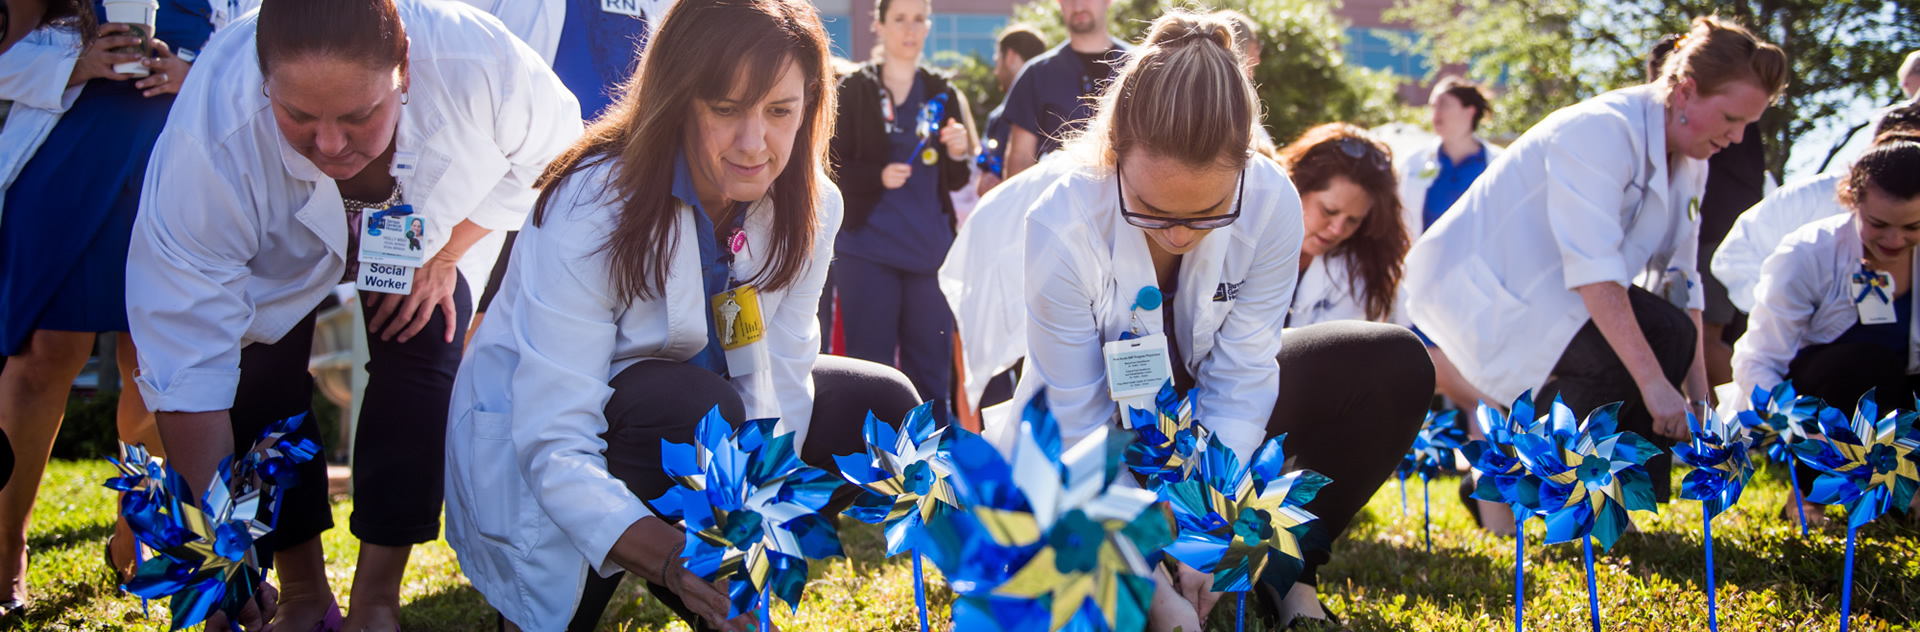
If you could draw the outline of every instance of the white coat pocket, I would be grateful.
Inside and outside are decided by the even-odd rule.
[[[1443,313],[1462,320],[1441,325],[1467,339],[1462,344],[1495,354],[1506,346],[1511,338],[1500,334],[1510,329],[1502,324],[1522,317],[1528,305],[1506,288],[1499,278],[1482,259],[1475,257],[1460,262],[1454,277],[1456,282],[1436,289],[1446,294],[1438,300],[1444,306]]]
[[[453,447],[449,464],[456,485],[463,484],[469,488],[463,495],[468,499],[466,505],[476,532],[495,543],[505,545],[520,553],[525,553],[532,544],[525,539],[533,530],[529,528],[528,501],[530,494],[517,465],[518,461],[511,437],[511,418],[509,414],[488,412],[475,409],[470,412],[471,432],[466,433],[466,445]]]

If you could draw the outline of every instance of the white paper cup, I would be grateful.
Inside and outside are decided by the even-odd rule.
[[[141,45],[134,47],[124,47],[115,51],[133,53],[147,56],[149,43],[153,34],[157,11],[159,7],[158,0],[104,0],[106,22],[127,24],[130,28],[128,35],[139,37],[142,41]],[[116,73],[144,78],[150,74],[150,69],[138,62],[115,64],[113,69]]]

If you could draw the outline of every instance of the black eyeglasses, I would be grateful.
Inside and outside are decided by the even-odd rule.
[[[1192,230],[1213,230],[1223,228],[1232,224],[1240,217],[1243,201],[1245,169],[1241,171],[1236,188],[1234,211],[1229,214],[1188,218],[1171,218],[1162,216],[1134,213],[1127,210],[1119,167],[1116,163],[1114,177],[1119,198],[1121,213],[1128,223],[1137,227],[1150,230],[1159,230],[1182,226]]]
[[[1352,159],[1364,161],[1378,169],[1391,171],[1386,155],[1373,143],[1363,139],[1351,136],[1338,138],[1337,145],[1342,152]]]

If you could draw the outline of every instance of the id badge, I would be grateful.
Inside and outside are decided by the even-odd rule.
[[[414,267],[419,267],[425,260],[426,219],[418,214],[406,213],[412,208],[407,205],[400,205],[386,211],[363,212],[361,221],[359,257],[363,260]]]
[[[644,13],[642,9],[640,0],[600,0],[600,5],[603,12],[634,17],[643,17]]]
[[[359,290],[402,295],[409,295],[415,268],[406,266],[368,261],[362,261],[358,273],[355,277],[355,287]]]
[[[1161,332],[1142,337],[1105,343],[1103,350],[1106,362],[1106,371],[1112,398],[1118,401],[1145,395],[1149,396],[1157,393],[1172,375],[1167,336]]]
[[[732,351],[763,340],[765,336],[765,329],[756,289],[749,283],[716,295],[711,299],[713,315],[723,351]]]
[[[1893,285],[1891,275],[1885,272],[1874,272],[1874,279],[1870,281],[1864,272],[1852,274],[1849,283],[1850,298],[1854,299],[1859,315],[1859,324],[1868,325],[1896,323],[1897,319],[1894,308],[1890,302]]]

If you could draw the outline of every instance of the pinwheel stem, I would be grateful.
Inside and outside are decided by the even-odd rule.
[[[1431,533],[1431,512],[1429,488],[1429,481],[1423,477],[1423,528],[1427,553],[1431,555],[1432,550]]]
[[[1851,598],[1853,579],[1856,529],[1849,520],[1845,553],[1845,561],[1842,600],[1842,614],[1840,628],[1840,632],[1847,632],[1850,626]]]
[[[1237,592],[1237,599],[1235,625],[1235,632],[1243,632],[1245,616],[1246,591]]]
[[[763,591],[760,596],[759,613],[759,625],[756,632],[772,632],[770,609],[771,599],[770,593]]]
[[[1402,507],[1403,519],[1407,514],[1408,510],[1408,506],[1406,488],[1406,480],[1402,478],[1400,488],[1400,496]]]
[[[920,628],[921,632],[928,632],[928,612],[921,556],[914,550],[909,550],[912,560],[915,598],[918,609]]]
[[[1797,476],[1797,457],[1789,456],[1790,476],[1789,482],[1792,493],[1792,498],[1798,517],[1803,537],[1808,536],[1808,527],[1803,500],[1798,489]]]
[[[1711,515],[1703,511],[1703,519],[1706,565],[1706,585],[1708,601],[1709,627],[1711,632],[1717,632],[1717,613],[1716,594],[1714,574],[1713,541],[1711,526]]]
[[[1587,574],[1587,584],[1589,591],[1590,618],[1592,629],[1596,632],[1600,632],[1601,628],[1599,605],[1597,595],[1597,586],[1595,576],[1591,537],[1582,537],[1583,543],[1584,557]]]
[[[1524,530],[1525,514],[1515,510],[1516,536],[1515,556],[1514,623],[1516,632],[1523,630],[1524,580],[1524,552],[1525,534]]]

